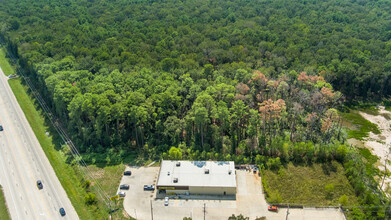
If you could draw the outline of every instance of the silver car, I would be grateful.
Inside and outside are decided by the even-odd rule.
[[[125,197],[126,195],[126,193],[124,192],[120,192],[118,193],[119,197]]]

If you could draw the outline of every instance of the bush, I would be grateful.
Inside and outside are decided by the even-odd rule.
[[[97,203],[97,199],[95,194],[89,192],[87,195],[86,193],[85,200],[88,205],[92,205]]]
[[[343,195],[339,198],[339,201],[340,205],[345,206],[348,204],[348,199],[346,195],[345,194]]]
[[[87,189],[90,187],[91,183],[89,180],[85,180],[83,186],[86,190]]]
[[[237,216],[236,217],[233,213],[232,216],[229,217],[228,220],[249,220],[249,217],[245,217],[241,214]]]
[[[269,158],[266,164],[267,167],[272,170],[279,170],[282,165],[282,164],[279,157],[275,158]]]
[[[345,159],[347,152],[348,154],[348,150],[346,146],[347,145],[339,145],[336,151],[336,160],[340,162],[341,163],[343,163]]]
[[[328,199],[332,199],[334,190],[334,186],[333,184],[329,184],[325,186],[326,196]]]

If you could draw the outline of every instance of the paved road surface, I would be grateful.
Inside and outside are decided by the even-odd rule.
[[[17,220],[40,219],[38,220],[68,219],[73,220],[78,218],[77,214],[68,198],[46,156],[41,147],[10,88],[7,81],[7,78],[0,68],[0,124],[4,126],[4,131],[0,131],[0,184],[3,186],[6,200],[12,219]],[[39,190],[36,184],[37,179],[43,181],[43,189]],[[66,212],[66,216],[62,217],[59,212],[60,207],[64,208]]]

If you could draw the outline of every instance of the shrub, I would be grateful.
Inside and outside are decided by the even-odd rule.
[[[279,170],[282,165],[279,157],[275,158],[269,158],[266,164],[269,169],[274,170]]]
[[[97,203],[97,199],[95,194],[89,192],[87,195],[86,193],[85,200],[88,205],[92,205]]]
[[[328,199],[332,199],[333,194],[334,190],[334,186],[333,184],[329,184],[325,186],[326,196]]]
[[[348,199],[346,195],[345,194],[343,195],[339,198],[339,202],[342,206],[346,206],[348,202]]]
[[[91,183],[89,180],[85,180],[83,185],[85,189],[88,189],[90,187]]]

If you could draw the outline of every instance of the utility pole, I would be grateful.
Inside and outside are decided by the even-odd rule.
[[[205,220],[206,212],[206,207],[204,202],[204,209],[203,207],[204,216],[204,220]]]
[[[289,204],[288,202],[288,207],[286,215],[286,220],[288,220],[288,215],[290,214],[289,211]]]
[[[109,201],[110,217],[111,220],[113,219],[112,214],[113,211],[111,205],[111,201]]]
[[[153,211],[152,204],[152,200],[150,200],[151,212],[151,219],[153,220]]]

